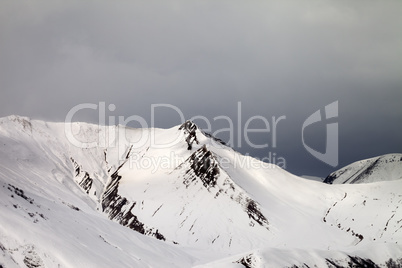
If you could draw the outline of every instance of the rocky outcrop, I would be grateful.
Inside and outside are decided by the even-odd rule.
[[[147,227],[144,223],[139,220],[137,216],[132,213],[132,210],[136,204],[136,202],[130,202],[127,198],[123,197],[118,194],[119,181],[123,178],[118,173],[121,168],[125,163],[119,166],[115,172],[111,175],[111,179],[102,197],[102,210],[109,215],[109,219],[114,220],[120,223],[120,224],[138,232],[145,235],[152,236],[160,240],[166,240],[165,236],[160,233],[157,229]]]
[[[248,194],[233,182],[228,174],[222,169],[220,167],[218,159],[205,145],[193,153],[180,168],[184,166],[188,166],[188,170],[186,170],[183,178],[183,182],[187,188],[199,182],[201,182],[204,187],[216,198],[220,195],[226,195],[234,202],[239,204],[252,222],[249,224],[253,226],[256,223],[268,229],[269,222],[268,221],[261,211],[258,203],[248,196]]]
[[[186,179],[184,183],[188,185],[190,181],[197,179],[201,180],[203,184],[206,188],[213,187],[216,185],[217,178],[220,173],[217,160],[209,150],[208,150],[205,145],[192,154],[188,160],[190,164],[190,168],[187,172]]]
[[[187,150],[192,150],[192,146],[195,141],[197,145],[199,142],[197,138],[196,132],[197,128],[198,130],[197,125],[190,121],[186,121],[186,122],[182,124],[179,128],[179,130],[183,130],[186,136],[185,140],[188,146]]]

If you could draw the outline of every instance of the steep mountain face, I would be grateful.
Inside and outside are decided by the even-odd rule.
[[[244,241],[251,240],[261,245],[270,237],[268,220],[261,211],[257,202],[231,180],[230,175],[219,165],[219,156],[208,149],[206,137],[198,130],[197,126],[190,122],[186,122],[174,131],[183,136],[181,140],[167,149],[171,152],[163,152],[165,149],[141,148],[137,151],[131,148],[126,155],[127,159],[123,162],[111,176],[102,198],[102,210],[109,214],[109,218],[141,233],[156,237],[158,239],[181,245],[219,248],[228,252],[235,250],[241,251],[244,247]],[[160,164],[164,161],[170,165],[172,158],[184,156],[178,163],[164,169]],[[148,168],[148,163],[154,162],[156,168]],[[180,152],[180,155],[168,155],[172,152]],[[204,141],[202,145],[199,140]]]
[[[116,126],[107,127],[81,123],[49,123],[16,116],[11,116],[0,120],[0,267],[173,267],[186,267],[199,265],[205,267],[296,267],[347,267],[384,265],[397,263],[402,255],[402,180],[383,181],[373,184],[345,185],[330,185],[299,178],[277,167],[237,153],[222,142],[199,130],[195,124],[188,122],[170,129],[133,129]],[[371,170],[376,177],[389,173],[392,169],[377,163]]]
[[[381,181],[387,181],[398,180],[402,179],[402,154],[389,154],[381,156],[364,160],[358,161],[336,171],[327,176],[323,183],[334,184],[352,184],[367,183]]]

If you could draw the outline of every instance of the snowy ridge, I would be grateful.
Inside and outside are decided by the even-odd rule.
[[[50,123],[17,116],[0,118],[0,258],[0,265],[7,267],[187,267],[195,266],[210,267],[315,267],[354,267],[360,265],[384,266],[397,263],[402,255],[402,181],[392,174],[394,180],[388,181],[380,176],[397,173],[389,166],[400,163],[383,157],[371,170],[378,183],[329,185],[299,178],[274,165],[259,162],[251,168],[247,163],[258,160],[240,154],[200,130],[191,122],[168,129],[131,129],[120,126],[100,126],[84,123]],[[80,142],[98,142],[99,146],[77,147],[67,140],[64,127],[70,127]],[[125,138],[116,143],[122,132]]]
[[[324,181],[324,183],[333,184],[346,184],[367,183],[386,180],[389,181],[402,179],[402,154],[389,154],[385,155],[355,162],[328,175]]]
[[[205,145],[193,153],[188,161],[190,163],[190,167],[187,171],[183,181],[186,186],[187,187],[197,179],[201,180],[204,187],[214,194],[214,198],[218,198],[220,194],[230,195],[230,199],[234,200],[243,206],[243,208],[250,218],[260,225],[266,227],[269,231],[268,222],[264,215],[261,212],[257,203],[253,200],[231,180],[229,175],[225,172],[222,169],[219,165],[218,161],[211,151],[208,150]],[[250,225],[255,224],[251,222]],[[210,188],[216,188],[213,190]]]

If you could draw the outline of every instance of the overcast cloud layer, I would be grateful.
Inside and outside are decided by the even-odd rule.
[[[238,106],[241,101],[242,125],[250,116],[260,115],[272,122],[272,116],[286,118],[278,123],[276,148],[272,147],[272,133],[250,134],[250,139],[257,144],[269,143],[270,148],[254,149],[235,142],[234,147],[241,152],[261,158],[274,154],[286,160],[286,169],[293,173],[325,176],[330,172],[354,161],[387,153],[402,152],[402,8],[402,1],[165,1],[2,1],[0,6],[0,116],[15,114],[53,121],[64,121],[69,110],[77,104],[105,102],[116,106],[115,112],[108,111],[107,116],[140,115],[150,122],[152,104],[164,103],[177,106],[187,119],[200,114],[211,120],[213,131],[229,127],[225,119],[212,120],[217,116],[224,115],[232,118],[237,129]],[[302,124],[312,113],[335,101],[339,101],[339,117],[331,122],[339,122],[339,166],[334,168],[312,157],[303,146],[301,136]],[[318,150],[325,151],[325,125],[323,121],[306,131],[306,143]],[[170,108],[158,108],[156,112],[155,126],[170,127],[181,123],[178,114]],[[79,112],[74,119],[94,122],[98,121],[96,111],[87,110]],[[255,120],[254,127],[263,127],[262,121]],[[200,120],[199,127],[208,127]],[[219,137],[228,140],[224,132]]]

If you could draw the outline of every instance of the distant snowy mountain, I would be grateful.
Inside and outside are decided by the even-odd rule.
[[[375,267],[402,262],[402,180],[382,181],[375,184],[345,185],[330,185],[297,177],[274,165],[261,162],[251,157],[242,155],[227,146],[221,141],[201,131],[195,124],[188,122],[170,129],[133,129],[120,126],[101,126],[84,123],[50,123],[17,116],[0,118],[0,246],[0,267],[262,267]],[[377,166],[375,174],[389,174],[385,166]]]
[[[402,154],[388,154],[381,156],[372,158],[355,162],[332,173],[325,178],[324,182],[330,184],[351,184],[366,183],[382,181],[402,180]]]

